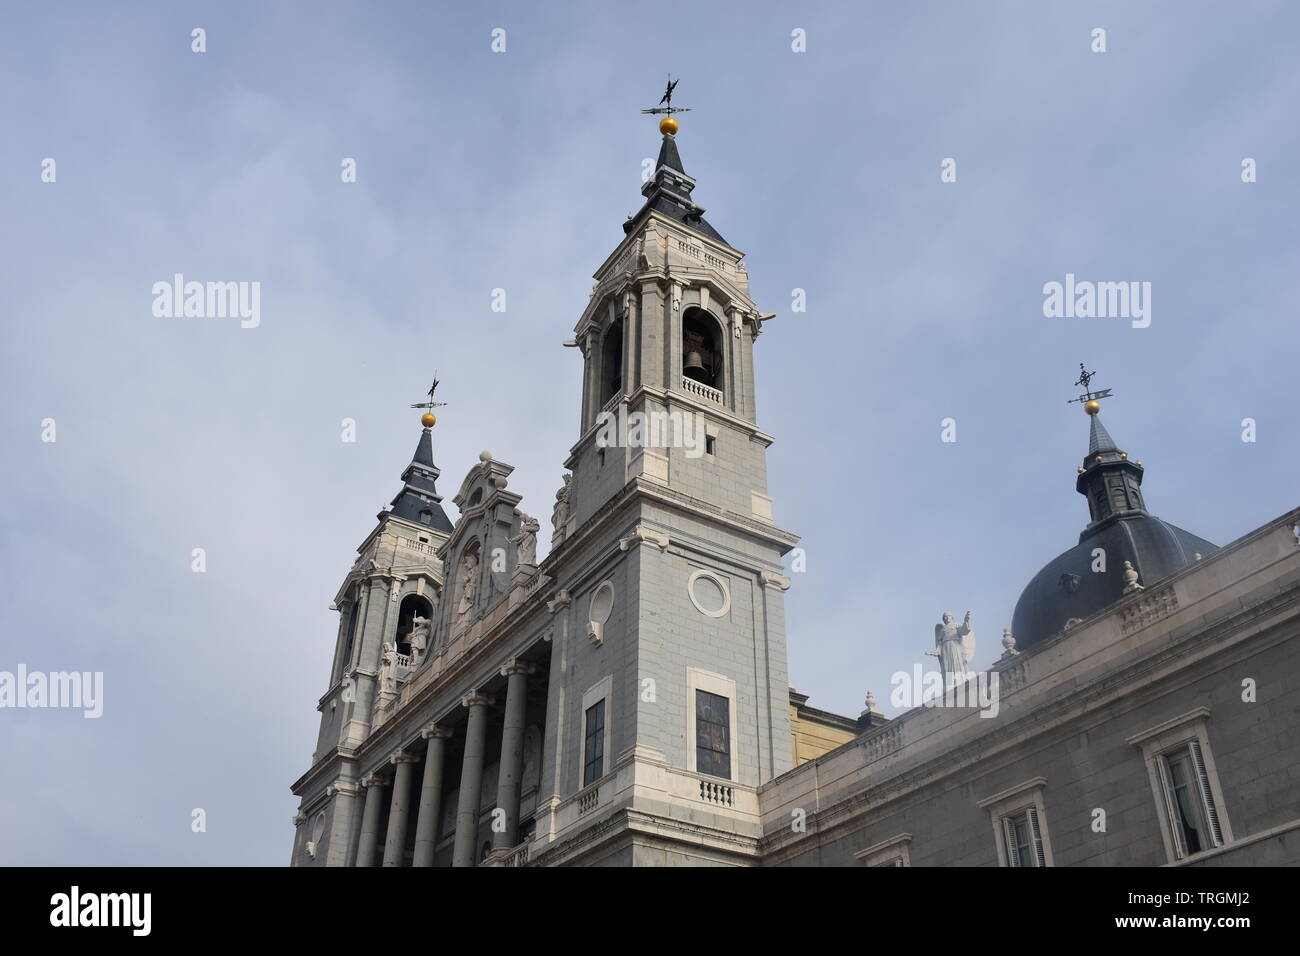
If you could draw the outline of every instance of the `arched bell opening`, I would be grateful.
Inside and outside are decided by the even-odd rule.
[[[686,309],[682,318],[682,369],[684,377],[719,390],[723,389],[724,342],[721,327],[709,313],[697,307]]]

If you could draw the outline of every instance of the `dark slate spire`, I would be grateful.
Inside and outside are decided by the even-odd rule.
[[[423,524],[441,532],[450,533],[453,528],[440,504],[442,497],[436,493],[436,480],[441,473],[433,462],[431,435],[431,427],[425,426],[422,431],[413,459],[402,474],[403,488],[392,501],[391,514],[418,524]]]
[[[727,244],[725,240],[703,217],[705,210],[694,202],[691,195],[696,183],[684,170],[675,139],[678,123],[669,116],[661,123],[660,128],[663,133],[663,139],[654,176],[641,188],[646,201],[641,210],[624,224],[624,233],[629,233],[641,223],[651,210],[656,211],[711,239]]]
[[[1089,448],[1088,452],[1089,456],[1094,456],[1099,452],[1111,452],[1119,450],[1105,427],[1101,422],[1098,414],[1091,415]]]
[[[665,134],[663,140],[656,165],[656,169],[663,167],[686,175],[675,141],[675,135]]]
[[[1076,483],[1077,492],[1087,497],[1093,524],[1116,515],[1146,512],[1145,505],[1140,488],[1143,476],[1142,466],[1128,460],[1127,452],[1120,450],[1099,418],[1100,403],[1094,403],[1086,409],[1090,417],[1089,447]]]

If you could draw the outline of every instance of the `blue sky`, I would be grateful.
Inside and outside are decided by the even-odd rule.
[[[669,71],[682,77],[680,150],[710,222],[747,256],[755,300],[776,315],[757,344],[758,405],[778,523],[802,535],[808,566],[787,595],[791,681],[823,708],[856,715],[868,687],[885,702],[890,674],[921,659],[941,610],[974,611],[978,667],[993,660],[1020,590],[1038,568],[1075,542],[1088,514],[1072,483],[1088,434],[1071,386],[1081,360],[1117,393],[1102,416],[1121,446],[1145,462],[1147,503],[1158,516],[1224,544],[1296,505],[1295,292],[1299,72],[1292,48],[1300,11],[1287,3],[666,3],[645,4],[225,3],[11,6],[0,42],[0,168],[2,329],[0,431],[6,469],[0,557],[7,581],[0,669],[103,670],[106,713],[97,721],[66,711],[0,711],[7,786],[0,793],[0,863],[285,864],[292,840],[290,783],[308,766],[337,625],[327,605],[414,448],[419,429],[410,410],[435,367],[446,384],[434,448],[449,498],[483,448],[517,467],[511,481],[531,513],[547,516],[579,418],[580,358],[562,347],[626,215],[639,207],[641,161],[659,148],[650,106]],[[262,283],[262,323],[153,317],[151,286],[174,275]],[[1065,277],[1152,282],[1152,322],[1044,318],[1042,286]],[[340,183],[342,158],[357,159],[358,182]],[[957,183],[939,182],[943,158],[957,159]],[[208,573],[190,573],[194,547],[207,550]],[[191,809],[207,811],[207,833],[190,833]],[[207,53],[190,52],[192,28],[207,30]],[[358,441],[340,442],[341,419],[357,420]],[[940,421],[956,418],[957,442],[940,442]],[[490,311],[491,289],[507,289],[507,312]],[[1257,160],[1258,182],[1241,182],[1242,158]],[[1107,52],[1090,52],[1093,28],[1107,30]],[[1240,441],[1245,417],[1258,421],[1258,441]],[[794,288],[806,289],[807,312],[790,312]],[[57,182],[40,181],[44,158],[57,160]],[[490,52],[495,27],[506,29],[506,53]],[[57,421],[57,442],[41,442],[43,419]],[[807,52],[791,52],[793,29],[806,30]]]

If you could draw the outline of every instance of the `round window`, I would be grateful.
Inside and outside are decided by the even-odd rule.
[[[730,595],[726,580],[711,571],[697,570],[690,575],[687,587],[689,597],[697,610],[709,617],[718,618],[726,615],[730,608]]]

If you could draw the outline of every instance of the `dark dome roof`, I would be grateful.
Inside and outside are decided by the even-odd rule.
[[[1145,588],[1196,561],[1196,554],[1205,555],[1217,548],[1210,542],[1149,514],[1140,488],[1145,473],[1141,462],[1130,461],[1100,422],[1097,402],[1091,402],[1089,448],[1078,474],[1076,490],[1087,499],[1092,520],[1080,536],[1079,543],[1054,559],[1034,576],[1022,593],[1013,614],[1012,633],[1020,650],[1064,629],[1068,621],[1085,619],[1121,599],[1126,584],[1124,562],[1128,561],[1139,574],[1139,581]],[[1104,550],[1105,572],[1093,571],[1095,549]]]
[[[1204,555],[1216,549],[1214,544],[1145,512],[1117,518],[1082,533],[1079,543],[1051,561],[1031,579],[1019,598],[1013,615],[1012,632],[1019,650],[1063,629],[1070,619],[1084,619],[1121,599],[1125,585],[1123,561],[1129,561],[1145,587],[1195,562],[1197,553]],[[1093,572],[1093,550],[1104,549],[1106,573]]]

